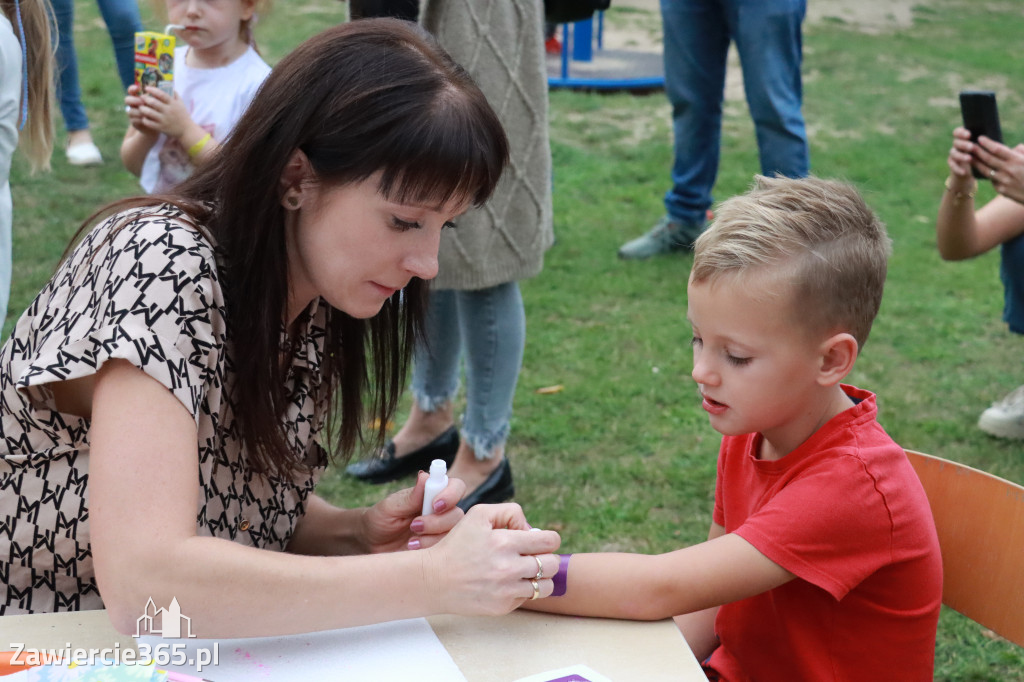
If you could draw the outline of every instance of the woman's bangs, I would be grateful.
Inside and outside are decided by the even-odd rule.
[[[421,125],[411,126],[395,143],[391,157],[395,162],[387,166],[381,178],[381,192],[388,198],[397,202],[441,206],[454,199],[465,200],[478,207],[489,198],[495,187],[506,162],[504,145],[495,141],[495,133],[502,142],[505,134],[499,127],[496,133],[488,129],[485,121],[469,116],[465,110],[453,107],[443,114],[424,118]]]

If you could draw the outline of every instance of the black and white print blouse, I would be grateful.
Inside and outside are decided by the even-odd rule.
[[[314,404],[324,343],[325,304],[316,299],[303,318],[309,320],[286,378],[291,397],[285,421],[288,441],[312,472],[291,478],[255,475],[249,470],[226,394],[233,377],[230,350],[225,340],[224,305],[213,246],[172,206],[135,209],[111,217],[88,234],[22,316],[0,354],[0,575],[5,594],[0,602],[0,614],[97,609],[103,606],[95,581],[90,545],[88,484],[89,420],[56,411],[49,383],[95,374],[108,358],[125,359],[165,386],[192,413],[197,426],[201,493],[197,513],[197,534],[219,537],[263,549],[284,550],[327,459],[319,441],[326,406]]]

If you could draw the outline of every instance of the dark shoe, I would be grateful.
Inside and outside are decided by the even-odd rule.
[[[658,255],[681,251],[692,251],[695,239],[703,231],[704,223],[698,223],[693,224],[676,221],[666,214],[656,225],[643,235],[624,244],[618,251],[619,259],[638,260],[645,259]]]
[[[395,447],[393,441],[388,441],[377,456],[349,464],[345,472],[368,483],[379,484],[395,480],[415,473],[421,470],[429,470],[430,463],[435,459],[443,459],[450,466],[459,447],[459,437],[456,427],[452,426],[428,444],[406,455],[399,457],[395,457]]]
[[[514,484],[507,456],[502,462],[488,477],[482,484],[459,501],[458,505],[463,511],[467,511],[476,504],[492,504],[506,501],[514,495]]]

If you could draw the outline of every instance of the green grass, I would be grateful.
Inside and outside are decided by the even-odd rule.
[[[565,549],[659,552],[702,540],[709,527],[718,440],[695,398],[685,312],[689,256],[632,263],[617,261],[616,248],[660,217],[671,157],[669,113],[664,95],[594,94],[559,91],[550,95],[557,245],[549,252],[543,274],[523,284],[528,320],[528,341],[508,450],[514,466],[519,501],[533,524],[561,531]],[[935,250],[933,221],[941,193],[951,129],[959,122],[956,91],[969,86],[998,89],[1004,134],[1013,143],[1024,139],[1024,110],[1017,57],[1022,15],[1017,1],[928,0],[915,8],[913,25],[872,35],[836,19],[805,27],[805,113],[811,133],[813,172],[856,182],[889,228],[895,246],[883,309],[850,381],[878,392],[881,424],[905,447],[940,454],[1024,484],[1024,445],[987,438],[974,426],[980,410],[1024,381],[1020,358],[1024,343],[1000,322],[1002,299],[995,252],[966,263],[943,263]],[[70,168],[58,152],[52,173],[30,177],[19,159],[11,176],[15,203],[15,266],[11,310],[20,313],[49,276],[70,234],[94,206],[138,191],[135,179],[122,170],[116,156],[125,121],[110,47],[92,2],[80,2],[77,35],[85,95],[96,138],[108,160],[101,168]],[[936,680],[1024,680],[1024,652],[946,610],[940,623]],[[261,48],[271,64],[304,38],[344,18],[345,4],[332,0],[280,4],[259,26]],[[744,103],[727,104],[718,200],[745,190],[758,166],[753,131]],[[363,486],[331,471],[321,491],[338,504],[367,504],[401,485]],[[637,13],[613,8],[606,20],[613,31],[617,14],[634,23]],[[558,384],[565,390],[542,396],[535,389]],[[992,197],[991,189],[983,186],[979,200]]]

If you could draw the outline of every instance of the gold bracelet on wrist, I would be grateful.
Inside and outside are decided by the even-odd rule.
[[[976,196],[977,190],[977,183],[974,183],[972,187],[969,191],[954,190],[951,186],[952,177],[947,177],[944,184],[946,191],[954,192],[954,199],[956,204],[959,205],[965,198],[972,199]]]

